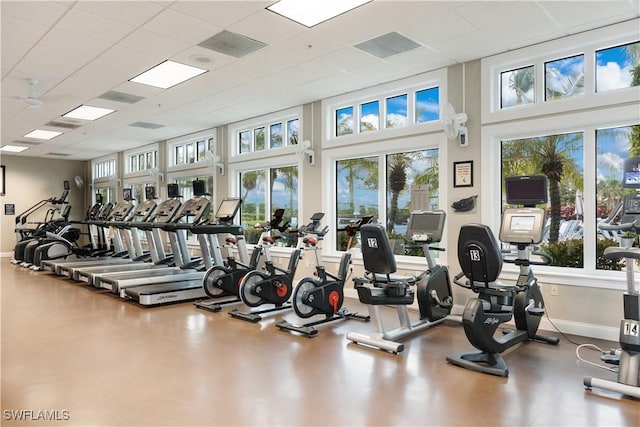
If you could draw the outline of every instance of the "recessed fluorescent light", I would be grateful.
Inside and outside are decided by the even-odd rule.
[[[0,146],[0,151],[14,152],[15,153],[21,152],[29,148],[29,147],[22,146],[6,145],[1,147]]]
[[[68,118],[86,120],[95,120],[102,117],[115,111],[116,110],[104,108],[91,106],[87,105],[81,105],[75,109],[63,115],[63,117]]]
[[[286,17],[308,27],[311,27],[348,11],[367,3],[372,0],[280,0],[280,1],[266,8],[267,9]]]
[[[46,140],[49,140],[54,138],[62,134],[62,132],[54,131],[42,130],[36,129],[29,133],[23,136],[23,137],[30,138]]]
[[[166,89],[204,73],[209,70],[206,70],[168,60],[129,80],[132,82],[144,84],[164,89]]]

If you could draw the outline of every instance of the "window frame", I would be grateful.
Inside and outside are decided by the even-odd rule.
[[[323,124],[323,147],[331,148],[351,144],[358,144],[366,142],[372,139],[390,139],[398,136],[415,134],[417,132],[443,131],[439,120],[433,120],[422,122],[417,122],[415,116],[415,93],[421,91],[438,87],[440,106],[447,102],[447,69],[440,69],[378,86],[373,89],[365,89],[322,100]],[[407,122],[405,126],[386,127],[387,106],[386,99],[407,94]],[[361,105],[375,101],[379,101],[379,126],[377,130],[361,132],[360,127],[361,118],[360,113]],[[337,135],[337,111],[346,108],[352,108],[353,114],[353,122],[352,133]]]
[[[209,129],[175,138],[166,141],[166,166],[167,174],[179,171],[199,169],[208,169],[208,165],[205,159],[198,159],[198,151],[197,147],[199,141],[204,140],[210,145],[209,151],[216,155],[217,153],[217,128]],[[182,147],[184,154],[185,161],[187,157],[187,148],[190,144],[193,146],[194,158],[194,163],[188,163],[184,162],[176,165],[176,148]],[[215,173],[213,175],[215,180]]]
[[[481,85],[481,121],[483,125],[505,121],[532,118],[545,114],[550,116],[568,111],[637,102],[640,97],[640,86],[625,88],[602,92],[596,92],[596,51],[638,41],[638,19],[574,35],[482,59],[481,64],[482,81],[489,83]],[[568,98],[547,100],[545,94],[545,77],[544,66],[546,62],[584,54],[584,94]],[[531,65],[535,67],[534,103],[520,105],[516,108],[512,107],[501,108],[501,86],[500,77],[502,72],[518,69]]]
[[[130,150],[124,151],[123,155],[124,169],[124,178],[146,177],[150,176],[150,170],[160,168],[159,145],[160,144],[156,143]],[[139,162],[140,155],[143,155],[146,163],[146,159],[149,153],[155,153],[156,161],[154,166],[150,168],[140,169]],[[130,164],[131,160],[135,155],[138,166],[137,171],[130,171]]]
[[[229,162],[261,158],[272,156],[279,156],[286,153],[295,151],[296,145],[290,144],[290,140],[288,123],[293,120],[298,119],[298,140],[300,141],[303,125],[303,112],[302,107],[297,107],[247,120],[228,124],[228,138],[227,145],[230,151]],[[281,146],[277,147],[271,147],[271,131],[273,125],[280,125],[282,138]],[[261,150],[256,150],[255,131],[264,127],[264,146]],[[247,132],[249,139],[249,151],[241,152],[240,133]]]

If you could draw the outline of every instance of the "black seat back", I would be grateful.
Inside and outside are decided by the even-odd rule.
[[[378,274],[384,274],[388,275],[396,271],[396,261],[385,229],[381,224],[373,223],[362,225],[360,232],[361,234],[361,248],[365,270],[371,273]]]
[[[462,226],[460,232],[458,240],[458,258],[462,271],[471,284],[472,289],[476,291],[479,286],[489,288],[491,283],[497,280],[502,268],[503,262],[500,246],[497,241],[491,230],[488,226],[481,224],[467,224]]]

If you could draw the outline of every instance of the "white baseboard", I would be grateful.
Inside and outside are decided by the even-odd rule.
[[[9,258],[13,256],[13,251],[9,252],[1,252],[0,254],[0,258],[4,258],[9,257]]]
[[[551,323],[546,317],[542,317],[539,329],[551,332],[557,332],[556,326],[560,332],[566,334],[575,335],[589,338],[600,339],[617,342],[619,338],[619,328],[607,327],[594,324],[582,323],[559,319],[551,319]],[[358,299],[357,291],[353,288],[344,290],[345,298],[349,298]],[[455,304],[452,310],[452,315],[461,315],[465,305]],[[411,310],[417,310],[417,305],[415,304],[410,307]]]

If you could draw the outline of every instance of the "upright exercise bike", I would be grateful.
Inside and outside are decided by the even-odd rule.
[[[262,254],[262,248],[259,244],[254,248],[250,258],[249,257],[243,230],[241,226],[232,224],[241,204],[241,198],[226,198],[222,203],[216,215],[217,223],[195,227],[192,231],[197,234],[204,234],[209,235],[209,247],[201,246],[201,252],[210,254],[215,264],[207,270],[202,282],[204,291],[212,299],[207,301],[197,301],[193,304],[200,309],[212,312],[220,312],[225,305],[240,303],[239,292],[240,283],[246,274],[256,269]],[[225,260],[222,257],[217,236],[221,234],[232,234],[225,239],[225,247],[228,249],[234,245],[237,249],[238,257],[233,256],[229,251]]]
[[[285,232],[288,227],[288,223],[283,221],[284,209],[277,209],[270,224],[263,228],[263,233],[261,239],[265,259],[263,271],[256,269],[247,273],[240,281],[238,291],[241,301],[247,306],[252,308],[271,304],[275,307],[256,310],[242,311],[233,308],[229,313],[232,317],[252,322],[257,322],[262,320],[264,314],[286,310],[291,308],[290,298],[293,290],[293,280],[300,257],[301,250],[297,248],[291,253],[287,269],[276,266],[271,256],[271,248],[281,236],[281,234],[274,235],[271,231]]]
[[[480,351],[469,353],[455,353],[445,358],[449,363],[475,371],[503,377],[508,377],[508,368],[500,353],[526,340],[536,340],[552,344],[559,343],[558,337],[538,335],[537,331],[541,318],[544,314],[544,302],[537,281],[530,267],[533,264],[548,264],[551,260],[543,254],[533,252],[533,245],[542,241],[545,221],[545,209],[530,207],[547,202],[546,178],[542,175],[506,178],[507,203],[529,206],[524,208],[507,208],[503,213],[500,240],[517,246],[517,258],[511,261],[521,269],[516,284],[508,286],[497,281],[504,263],[501,248],[489,227],[481,224],[469,224],[462,226],[458,241],[458,258],[463,271],[453,279],[456,284],[474,291],[478,296],[467,301],[463,313],[463,327],[469,342]],[[494,337],[500,324],[507,322],[514,317],[516,328],[499,337]],[[530,260],[532,253],[541,261]]]
[[[416,277],[396,275],[396,261],[385,228],[379,224],[366,224],[361,227],[361,244],[363,261],[366,272],[365,277],[353,279],[361,302],[367,305],[373,323],[374,331],[371,336],[350,332],[345,337],[353,342],[397,354],[404,350],[404,344],[398,340],[441,323],[450,315],[453,305],[448,269],[436,263],[431,251],[437,249],[433,244],[441,241],[445,220],[445,211],[413,211],[410,218],[406,237],[413,241],[421,243],[428,269]],[[386,331],[379,308],[382,305],[395,306],[400,326],[395,329]],[[409,315],[408,306],[412,304],[417,297],[421,319],[412,322]]]
[[[623,294],[624,318],[620,324],[619,340],[621,348],[618,355],[603,355],[602,360],[607,363],[617,365],[617,381],[595,378],[588,376],[583,379],[586,389],[599,388],[620,393],[640,399],[640,306],[639,293],[636,288],[634,276],[634,263],[640,259],[640,249],[632,245],[627,247],[607,247],[604,252],[604,257],[610,260],[625,259],[627,291]],[[636,189],[636,194],[629,194],[624,197],[622,215],[619,225],[599,225],[600,228],[616,231],[640,231],[640,157],[625,160],[624,169],[623,187]]]
[[[342,255],[337,274],[327,271],[322,260],[319,244],[329,230],[328,225],[321,229],[320,224],[324,215],[321,211],[313,215],[309,224],[297,230],[306,251],[313,251],[316,259],[316,271],[314,277],[305,277],[299,281],[293,293],[292,302],[295,313],[301,318],[305,319],[317,315],[325,315],[323,319],[303,324],[297,324],[291,323],[284,319],[275,325],[281,330],[295,332],[307,337],[313,337],[318,333],[316,326],[342,320],[352,319],[369,320],[370,316],[361,315],[342,307],[344,300],[344,286],[351,260],[351,253],[347,251]]]

